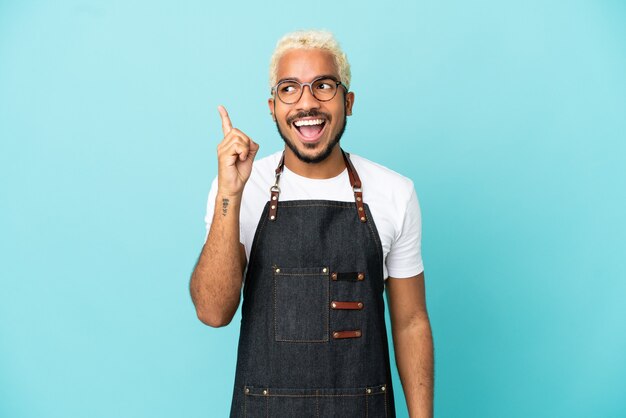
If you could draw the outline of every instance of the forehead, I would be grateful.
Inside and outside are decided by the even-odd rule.
[[[339,79],[338,70],[334,61],[333,55],[327,51],[319,49],[293,49],[284,53],[279,60],[277,66],[277,79],[295,78],[301,81],[310,81],[316,77],[322,75],[332,75]]]

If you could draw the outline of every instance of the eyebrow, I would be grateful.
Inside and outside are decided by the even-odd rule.
[[[337,77],[335,75],[329,74],[325,74],[317,76],[311,81],[319,79],[327,78],[331,79],[335,81],[339,81]],[[287,77],[289,78],[284,78],[277,81],[277,84],[284,81],[294,81],[301,82],[299,78],[295,77]]]

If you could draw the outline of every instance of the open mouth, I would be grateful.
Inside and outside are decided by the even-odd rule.
[[[326,124],[326,120],[321,118],[312,118],[310,119],[304,119],[296,120],[293,124],[300,137],[303,142],[314,142],[318,140],[322,135],[325,129]]]

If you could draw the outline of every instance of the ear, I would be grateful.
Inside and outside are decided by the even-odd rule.
[[[274,121],[276,121],[276,117],[274,112],[275,108],[274,98],[268,98],[268,105],[270,112],[271,115]]]
[[[354,103],[355,96],[353,92],[349,91],[351,92],[346,93],[345,100],[345,107],[346,115],[348,116],[352,115],[352,107]]]

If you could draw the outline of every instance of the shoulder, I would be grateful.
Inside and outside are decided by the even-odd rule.
[[[407,202],[414,190],[414,185],[411,179],[389,168],[360,156],[350,153],[350,158],[362,181],[363,187],[364,199],[367,192],[371,193],[375,193],[398,203],[402,201]]]

